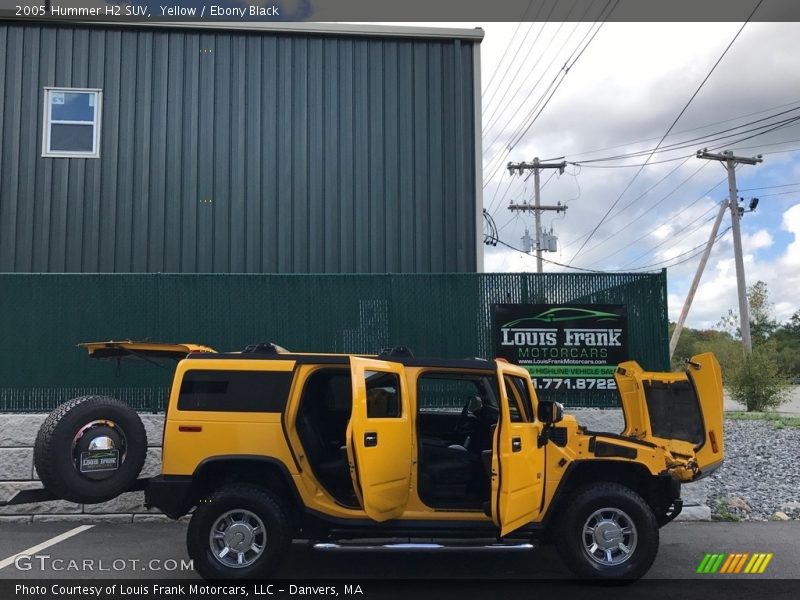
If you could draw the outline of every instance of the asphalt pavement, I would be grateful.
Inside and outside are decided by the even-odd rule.
[[[138,579],[177,579],[197,577],[191,569],[185,549],[185,523],[99,524],[89,527],[71,523],[44,523],[24,524],[0,523],[0,579],[23,579],[27,580],[103,578]],[[430,551],[319,550],[302,543],[295,543],[277,577],[286,580],[319,579],[474,579],[562,579],[571,577],[551,547],[543,546],[528,550],[499,550],[485,551],[463,550]],[[784,522],[691,522],[673,523],[662,529],[659,555],[647,578],[664,580],[685,579],[800,579],[800,521]],[[764,574],[758,575],[702,575],[695,572],[706,553],[734,553],[738,552],[774,554]]]

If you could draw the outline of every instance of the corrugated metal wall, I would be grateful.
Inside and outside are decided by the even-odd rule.
[[[265,33],[0,24],[0,272],[464,272],[476,269],[475,150],[472,41],[422,40]],[[94,87],[103,89],[101,159],[41,158],[43,86]]]
[[[239,350],[252,343],[269,340],[295,351],[373,353],[390,346],[406,344],[419,356],[457,357],[492,356],[491,305],[498,303],[627,304],[630,355],[648,369],[668,371],[666,271],[656,274],[450,274],[365,275],[164,275],[152,274],[116,275],[0,274],[0,341],[0,410],[43,410],[83,393],[109,393],[141,409],[162,407],[172,373],[146,363],[130,364],[117,372],[114,364],[91,360],[75,345],[81,342],[120,339],[205,343],[221,351]],[[615,405],[617,393],[604,391],[560,392],[543,390],[540,395],[575,405]]]

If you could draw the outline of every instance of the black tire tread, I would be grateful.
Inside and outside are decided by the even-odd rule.
[[[38,476],[44,487],[59,497],[68,499],[73,495],[73,491],[67,487],[58,475],[54,462],[48,458],[58,451],[54,446],[56,429],[62,421],[70,412],[78,407],[91,404],[102,405],[110,405],[125,409],[130,409],[126,404],[112,397],[97,395],[88,395],[74,398],[63,403],[51,412],[43,423],[38,432],[34,446],[34,463]],[[136,466],[136,473],[140,472],[146,457],[146,452],[143,452]],[[138,419],[139,432],[146,442],[146,432],[142,423]]]
[[[634,490],[621,484],[610,482],[595,482],[583,486],[574,491],[570,496],[567,505],[561,515],[561,521],[558,534],[556,538],[556,547],[560,556],[567,567],[580,577],[589,578],[596,578],[600,575],[585,564],[575,559],[573,549],[570,545],[571,539],[569,528],[576,512],[582,507],[596,498],[604,496],[622,496],[638,505],[647,521],[645,528],[649,531],[639,531],[640,536],[651,535],[650,542],[655,544],[656,551],[639,563],[621,578],[631,580],[638,579],[649,570],[655,559],[659,542],[659,529],[656,518],[646,501]]]
[[[187,552],[194,565],[196,571],[205,579],[218,579],[225,576],[220,572],[208,569],[203,558],[206,548],[204,544],[196,545],[193,540],[205,538],[200,529],[208,515],[213,517],[216,503],[232,498],[248,498],[264,504],[274,513],[278,526],[277,530],[273,529],[268,533],[276,545],[270,552],[274,555],[266,564],[254,565],[243,578],[247,579],[268,577],[279,566],[286,557],[286,549],[292,541],[292,530],[290,514],[279,496],[264,487],[247,483],[231,483],[219,487],[207,497],[207,501],[199,504],[193,513],[187,529]]]

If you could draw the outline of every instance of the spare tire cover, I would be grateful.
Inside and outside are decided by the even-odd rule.
[[[141,420],[136,412],[119,400],[103,396],[84,396],[67,401],[51,412],[39,430],[34,447],[34,464],[44,487],[60,498],[77,503],[97,503],[109,500],[128,490],[141,472],[147,452],[147,437]]]

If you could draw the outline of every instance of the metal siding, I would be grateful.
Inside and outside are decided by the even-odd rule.
[[[316,167],[324,173],[323,188],[325,211],[324,263],[321,271],[334,273],[339,271],[343,227],[339,189],[340,185],[341,158],[339,154],[339,127],[340,119],[339,76],[336,68],[339,58],[339,44],[337,39],[323,41],[322,63],[324,80],[322,92],[323,122],[322,127],[323,145],[321,146],[322,156],[327,158]]]
[[[2,23],[0,35],[0,272],[462,272],[476,269],[474,118],[472,41],[175,28],[131,28]],[[99,88],[103,90],[100,159],[41,158],[44,86]]]
[[[427,96],[429,125],[429,133],[426,140],[429,150],[428,190],[424,200],[431,229],[429,256],[429,271],[447,271],[444,261],[444,248],[446,233],[446,220],[445,206],[447,199],[445,186],[446,178],[446,170],[451,160],[453,148],[450,147],[444,152],[444,130],[446,126],[443,95],[444,79],[443,48],[439,45],[428,47],[428,91]]]
[[[414,151],[414,86],[413,43],[402,41],[398,45],[398,60],[399,92],[397,108],[398,114],[398,168],[400,187],[398,202],[399,217],[398,230],[400,249],[399,266],[401,272],[413,272],[415,268],[414,256],[415,242],[414,230],[415,220],[414,201],[415,179],[406,175],[413,172],[415,162]]]
[[[337,157],[340,180],[338,192],[341,203],[340,218],[340,257],[339,268],[341,272],[354,271],[355,257],[355,240],[357,228],[354,209],[355,205],[353,192],[356,168],[354,158],[355,141],[354,132],[355,111],[353,97],[353,40],[343,39],[338,42],[340,68],[338,72],[340,116],[339,124],[340,138],[339,152]]]
[[[369,153],[369,107],[368,84],[368,63],[367,54],[369,42],[357,39],[353,42],[354,56],[353,70],[354,156],[354,178],[352,194],[354,199],[354,220],[356,225],[354,233],[355,249],[355,258],[353,272],[364,273],[370,272],[369,266],[371,261],[370,248],[370,212],[372,208],[372,199],[369,195],[369,170],[370,166]]]
[[[23,52],[23,28],[14,27],[9,30],[5,55],[6,65],[6,74],[4,86],[5,104],[3,113],[5,124],[3,131],[2,146],[2,168],[0,194],[0,268],[4,271],[14,271],[17,230],[16,218],[19,199],[19,168],[21,157],[19,152],[20,144],[21,122],[20,117],[22,102]]]
[[[260,241],[262,172],[262,150],[261,137],[262,95],[258,84],[262,73],[261,47],[260,40],[251,35],[246,41],[246,69],[243,78],[246,108],[249,121],[245,127],[245,160],[243,164],[245,193],[244,212],[244,230],[243,234],[244,250],[244,271],[250,273],[260,272],[262,250]]]

